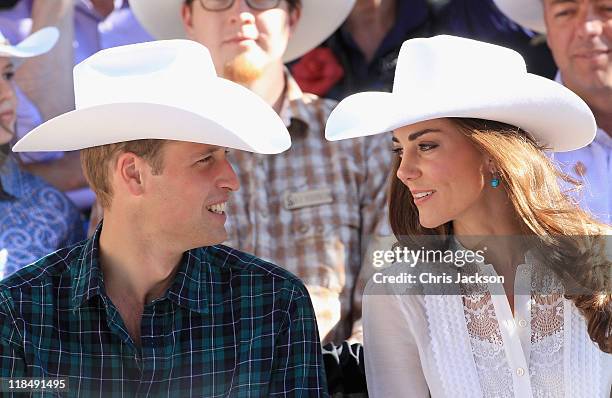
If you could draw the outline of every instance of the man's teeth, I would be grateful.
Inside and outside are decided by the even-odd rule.
[[[224,213],[226,208],[227,202],[223,202],[223,203],[216,204],[208,207],[206,208],[210,211],[218,214],[222,214]]]
[[[434,192],[432,191],[427,191],[429,192],[425,192],[417,193],[413,196],[418,199],[418,198],[422,198],[430,195]]]

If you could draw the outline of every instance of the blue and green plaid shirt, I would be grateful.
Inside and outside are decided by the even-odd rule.
[[[0,283],[0,377],[68,378],[69,391],[57,394],[62,396],[101,397],[165,396],[170,397],[312,397],[327,396],[321,350],[315,317],[309,295],[300,280],[285,270],[245,253],[220,245],[190,250],[184,254],[174,281],[165,295],[145,306],[141,323],[141,348],[135,345],[117,309],[106,294],[98,254],[99,228],[93,238],[71,247],[60,250],[17,272]]]

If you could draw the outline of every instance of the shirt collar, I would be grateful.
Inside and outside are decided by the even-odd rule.
[[[180,263],[173,282],[165,295],[155,301],[168,299],[183,307],[196,312],[203,313],[208,312],[208,285],[202,281],[207,281],[208,268],[210,264],[209,247],[185,251]],[[92,236],[81,250],[81,254],[76,263],[71,269],[72,285],[72,309],[75,310],[96,295],[106,296],[103,277],[99,261],[99,238],[103,223],[99,224]]]
[[[289,130],[289,132],[293,134],[298,125],[301,130],[309,131],[309,125],[302,115],[306,114],[305,110],[301,109],[305,106],[304,100],[304,94],[298,84],[292,76],[288,69],[285,66],[285,89],[283,95],[283,101],[279,115],[285,125]]]
[[[102,226],[101,222],[91,238],[87,240],[81,251],[80,255],[74,264],[70,264],[70,273],[72,281],[72,309],[75,310],[96,295],[101,295],[105,292],[103,279],[99,264],[99,238]]]
[[[595,139],[594,141],[595,141],[611,150],[612,150],[612,137],[609,136],[607,132],[600,128],[598,128]]]
[[[210,247],[204,247],[190,250],[184,253],[180,263],[174,281],[164,297],[166,297],[178,305],[199,313],[208,313],[209,309],[208,291],[209,271],[212,262],[209,253]]]

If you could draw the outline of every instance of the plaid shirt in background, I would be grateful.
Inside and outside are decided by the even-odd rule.
[[[86,397],[98,396],[121,397],[148,396],[187,397],[318,397],[327,395],[317,326],[307,291],[299,280],[284,270],[251,256],[221,245],[189,250],[183,257],[173,283],[164,296],[145,306],[141,322],[141,348],[135,346],[116,308],[106,294],[99,262],[97,232],[92,239],[52,254],[12,275],[0,284],[0,377],[67,377],[69,391],[60,395]]]
[[[366,281],[358,281],[362,264],[371,266],[371,261],[364,261],[366,248],[371,238],[382,232],[388,236],[386,204],[386,180],[390,172],[392,156],[389,134],[331,142],[324,140],[324,125],[336,102],[303,93],[287,71],[287,82],[284,103],[280,115],[291,132],[292,146],[288,151],[277,155],[264,155],[235,151],[229,157],[239,178],[241,188],[230,200],[227,212],[228,245],[281,265],[304,281],[312,298],[321,336],[325,342],[341,342],[351,336],[360,341],[361,298]],[[257,126],[253,126],[253,134],[257,134]]]

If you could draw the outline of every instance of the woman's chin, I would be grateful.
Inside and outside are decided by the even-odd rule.
[[[450,220],[441,219],[437,217],[436,218],[432,218],[424,217],[420,214],[419,221],[420,224],[423,228],[432,229],[439,227],[449,221]]]

